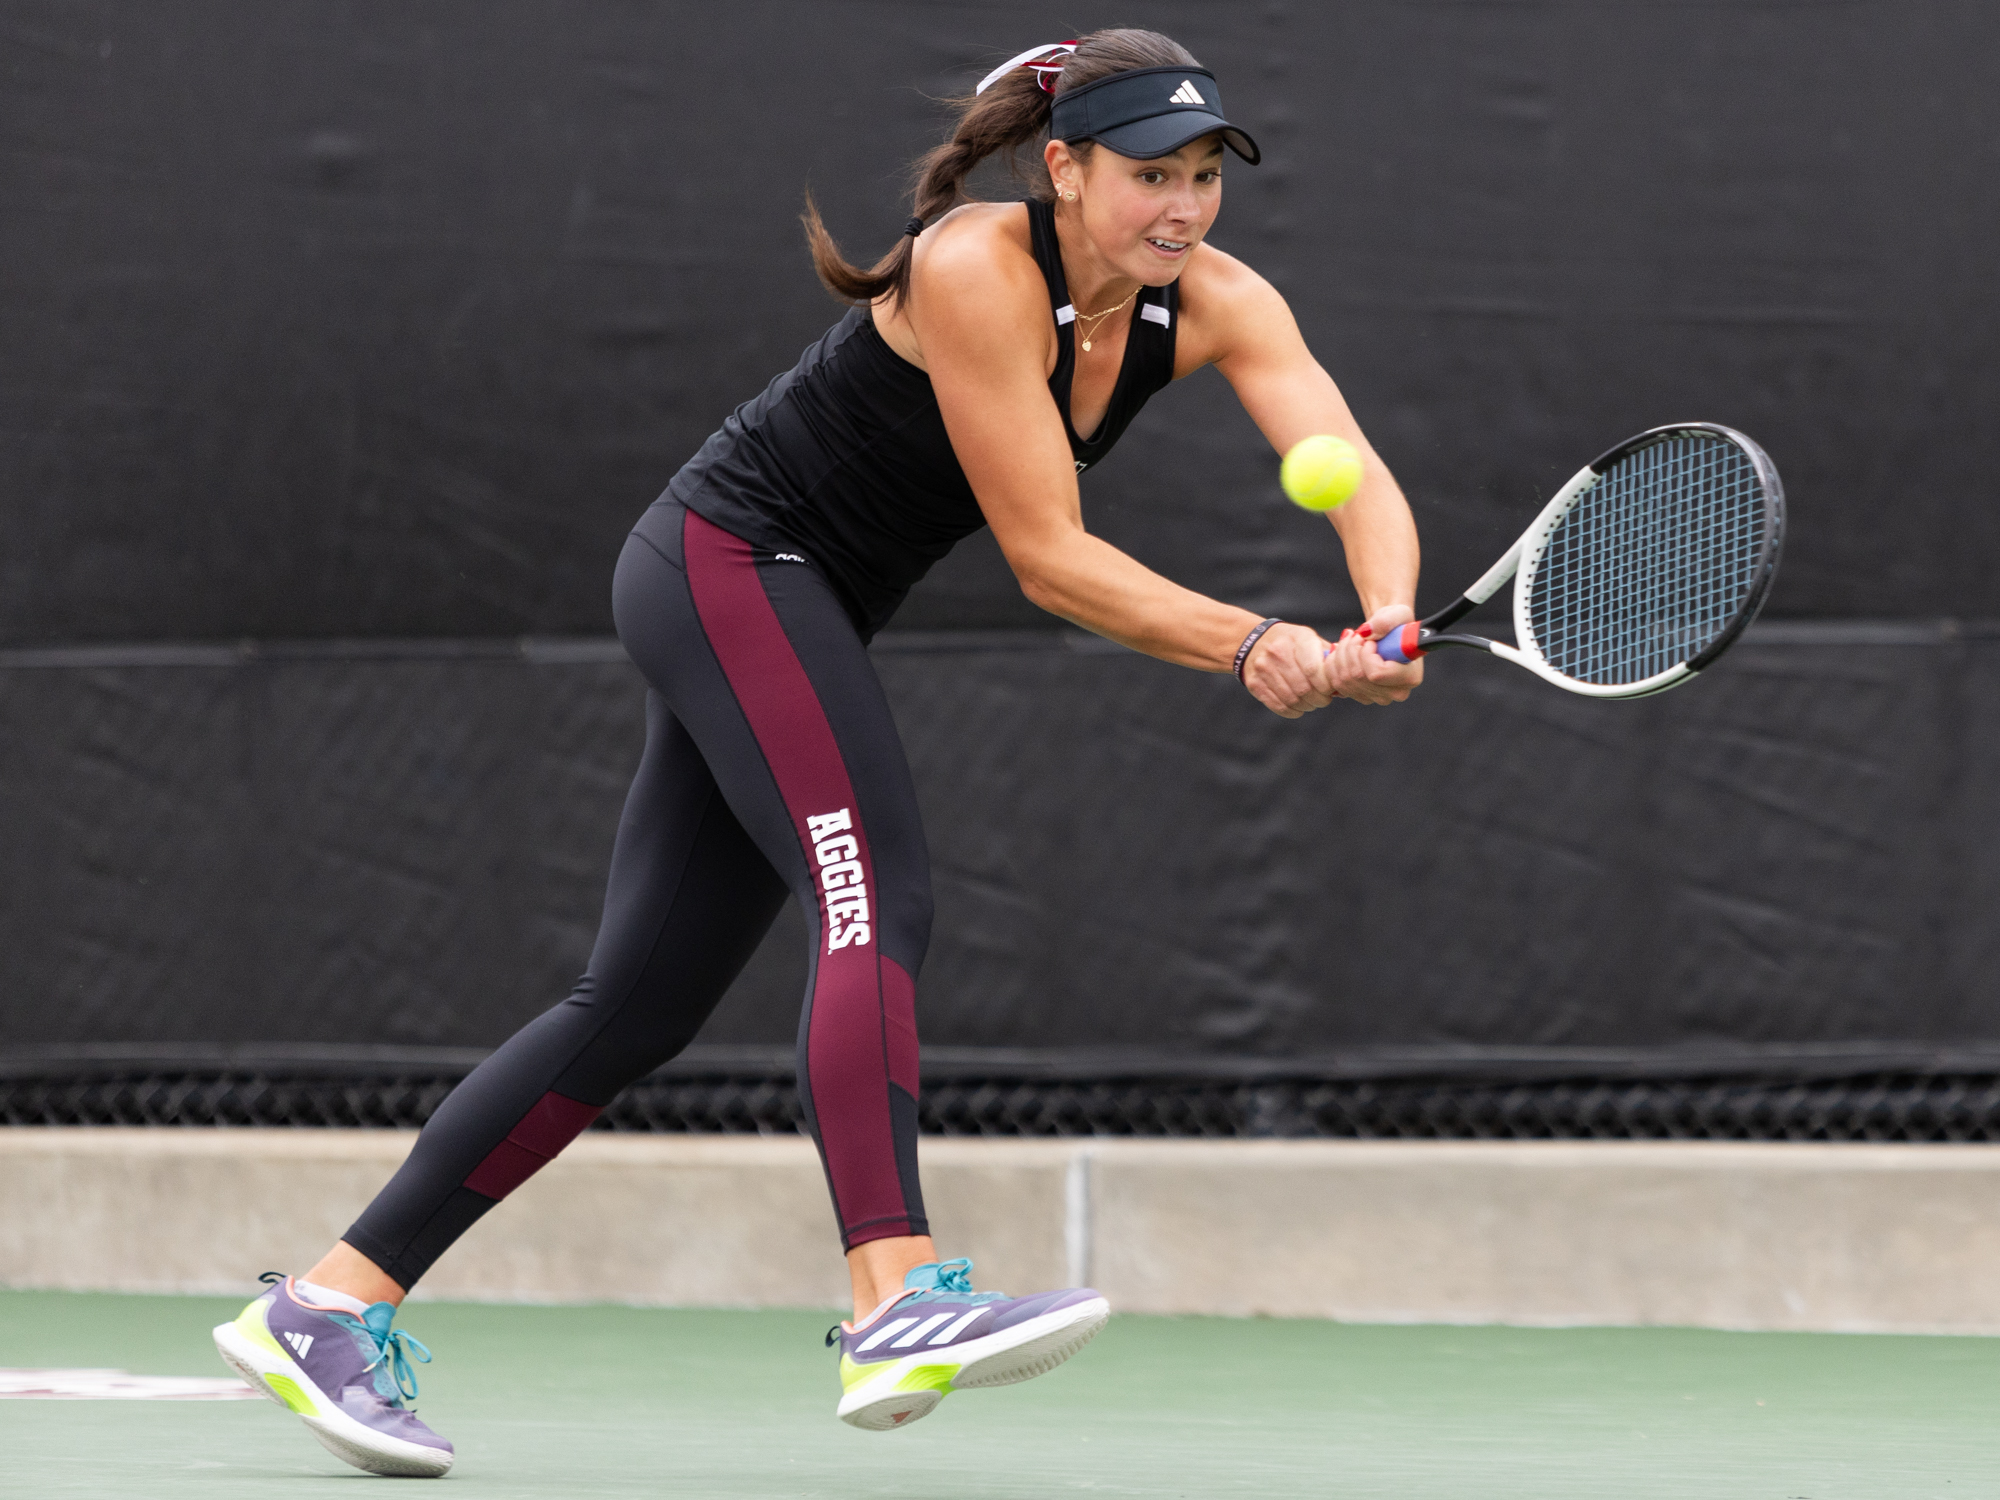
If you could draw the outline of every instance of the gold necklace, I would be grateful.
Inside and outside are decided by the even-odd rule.
[[[1078,324],[1091,323],[1092,327],[1086,330],[1081,346],[1086,353],[1092,349],[1095,326],[1133,301],[1137,293],[1136,288],[1135,292],[1115,306],[1102,312],[1093,314],[1075,313],[1075,319]]]

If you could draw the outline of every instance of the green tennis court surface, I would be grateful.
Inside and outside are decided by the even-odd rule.
[[[418,1304],[407,1321],[435,1352],[418,1406],[459,1447],[459,1465],[442,1485],[490,1496],[878,1497],[882,1500],[1097,1495],[1454,1497],[1677,1497],[1833,1500],[2000,1496],[2000,1340],[1619,1330],[1546,1331],[1122,1317],[1065,1369],[1018,1388],[955,1394],[921,1427],[883,1435],[856,1433],[835,1421],[833,1355],[819,1343],[830,1315]],[[340,1465],[275,1405],[257,1402],[0,1400],[0,1491],[27,1496],[306,1496],[323,1488],[386,1483]],[[0,1292],[0,1367],[114,1367],[145,1375],[221,1375],[206,1334],[239,1300]]]

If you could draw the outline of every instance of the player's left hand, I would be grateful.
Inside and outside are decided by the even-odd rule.
[[[1344,630],[1325,662],[1337,695],[1363,704],[1378,705],[1404,702],[1423,679],[1422,660],[1401,664],[1383,660],[1374,643],[1395,628],[1416,618],[1410,606],[1392,605],[1377,609],[1360,628]]]

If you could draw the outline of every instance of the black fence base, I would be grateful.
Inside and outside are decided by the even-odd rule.
[[[926,1086],[919,1105],[922,1130],[940,1136],[1522,1140],[1689,1140],[1955,1143],[2000,1142],[2000,1075],[1873,1075],[1834,1079],[1575,1080],[1527,1083],[1403,1080],[1376,1082],[1129,1080],[1099,1082],[956,1077]],[[422,1126],[463,1074],[457,1071],[370,1076],[292,1076],[270,1071],[190,1071],[0,1078],[0,1123],[21,1126],[88,1126],[410,1128]],[[791,1079],[768,1076],[675,1076],[644,1079],[616,1098],[593,1128],[617,1132],[784,1135],[801,1129],[797,1093]]]

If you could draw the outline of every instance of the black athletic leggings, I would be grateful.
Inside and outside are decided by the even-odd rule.
[[[931,905],[927,855],[906,758],[864,644],[823,577],[806,561],[761,552],[665,498],[648,511],[623,550],[614,581],[614,612],[621,640],[649,683],[647,747],[620,820],[600,931],[586,972],[569,997],[519,1031],[453,1090],[421,1134],[408,1159],[344,1237],[406,1289],[486,1211],[565,1147],[619,1091],[686,1047],[766,933],[789,891],[805,913],[811,962],[798,1038],[798,1079],[808,1125],[821,1153],[845,1248],[883,1237],[928,1234],[918,1182],[914,984],[928,941]]]

